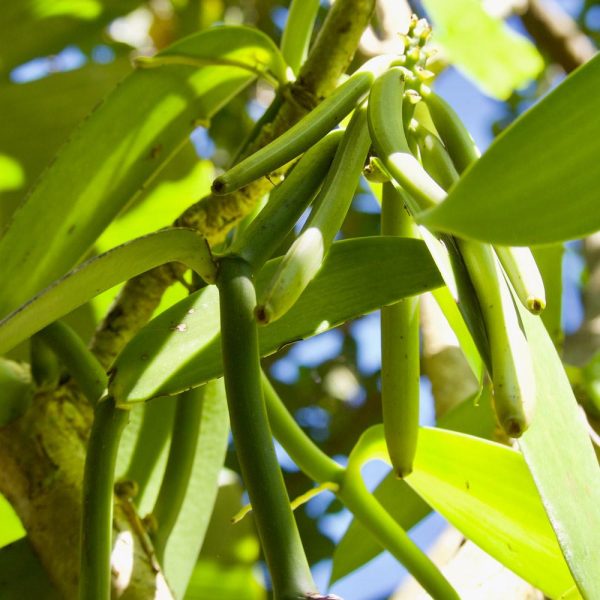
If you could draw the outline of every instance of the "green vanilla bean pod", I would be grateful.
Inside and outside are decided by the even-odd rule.
[[[420,369],[419,340],[419,298],[417,296],[404,299],[394,305],[381,307],[381,341],[382,347],[381,392],[385,438],[391,462],[397,476],[403,478],[412,472],[417,445],[419,421]],[[404,237],[415,237],[415,228],[414,221],[407,211],[402,200],[390,182],[383,185],[382,203],[381,230],[382,235],[392,235]]]
[[[83,489],[79,600],[109,600],[111,596],[111,565],[113,510],[114,497],[113,490],[114,474],[120,437],[128,419],[129,411],[117,408],[112,397],[106,396],[95,407],[94,418],[87,449],[84,474]]]
[[[521,328],[516,308],[502,269],[491,246],[477,242],[458,239],[458,244],[479,301],[489,340],[494,391],[494,403],[498,419],[505,432],[512,437],[519,437],[527,429],[533,413],[535,397],[535,386],[532,361],[526,338]],[[452,170],[449,166],[447,153],[442,144],[432,143],[421,147],[421,159],[431,170],[432,176],[445,180],[452,179]],[[453,181],[446,181],[451,185]]]
[[[106,391],[108,380],[107,373],[74,330],[64,322],[56,321],[38,332],[35,337],[41,339],[60,360],[70,375],[77,383],[88,400],[93,405],[99,400]]]
[[[276,455],[263,397],[256,322],[253,315],[256,302],[255,291],[251,278],[252,269],[244,260],[236,257],[221,258],[217,284],[219,288],[220,300],[222,348],[226,393],[234,442],[244,481],[249,494],[260,540],[273,583],[274,597],[278,600],[296,600],[316,591],[290,504]]]
[[[532,360],[527,341],[521,326],[514,302],[499,262],[491,246],[477,242],[460,240],[460,249],[479,300],[489,339],[491,352],[494,406],[500,425],[510,437],[520,437],[527,428],[533,415],[535,399],[535,383]]]
[[[286,23],[282,36],[280,47],[283,57],[296,76],[300,67],[306,58],[315,21],[320,5],[320,0],[292,0],[290,5]]]
[[[444,114],[449,114],[448,120],[452,126],[448,140],[454,150],[454,155],[450,154],[435,135],[419,124],[415,124],[411,129],[415,136],[419,145],[423,166],[444,189],[449,189],[459,176],[454,164],[457,159],[462,166],[466,160],[473,162],[478,159],[479,153],[467,130],[451,108],[443,100],[439,99],[433,103],[444,107]],[[544,283],[532,253],[526,246],[517,248],[494,246],[496,253],[519,299],[525,308],[534,314],[540,314],[546,306]]]
[[[314,197],[325,178],[344,133],[341,129],[331,132],[306,152],[287,175],[283,182],[272,191],[267,205],[248,227],[232,247],[231,252],[241,255],[256,271],[271,257],[283,239],[290,231]]]
[[[2,391],[2,399],[0,403],[0,427],[7,425],[24,414],[29,407],[34,393],[34,387],[28,365],[22,364],[0,357],[0,384]]]
[[[516,247],[494,246],[495,251],[509,280],[512,284],[517,296],[524,306],[533,314],[540,314],[546,306],[544,283],[532,253],[527,247]]]
[[[424,100],[436,129],[448,151],[457,170],[460,174],[472,163],[480,157],[480,153],[475,143],[459,117],[451,106],[443,99],[433,92],[429,91],[424,95]]]
[[[415,213],[430,208],[444,199],[446,195],[445,191],[436,183],[412,154],[406,135],[404,125],[403,97],[405,92],[405,70],[395,66],[379,77],[373,85],[369,96],[368,121],[374,148],[389,174],[408,192],[415,202],[410,208]]]
[[[320,484],[333,484],[332,488],[340,500],[369,531],[387,551],[403,564],[433,598],[458,600],[458,596],[453,588],[425,553],[418,548],[406,533],[367,489],[358,470],[342,467],[326,455],[306,434],[298,425],[287,409],[263,372],[262,382],[269,419],[275,436],[292,459],[304,473]]]
[[[312,146],[346,117],[362,100],[367,94],[377,74],[388,66],[391,59],[383,55],[369,61],[312,111],[286,132],[215,179],[211,190],[216,194],[228,194],[288,163]]]
[[[355,112],[340,144],[324,184],[315,201],[313,210],[302,232],[289,249],[257,307],[256,314],[257,320],[262,324],[266,324],[279,318],[289,310],[318,272],[329,248],[349,208],[363,168],[370,145],[370,140],[366,120],[366,107],[360,106]]]
[[[424,168],[444,190],[448,190],[459,177],[451,158],[445,149],[440,139],[432,132],[414,120],[411,124],[410,131],[416,142],[419,149],[419,154]]]
[[[152,511],[152,520],[156,525],[156,529],[151,535],[158,562],[162,563],[166,546],[179,514],[187,491],[195,456],[202,415],[205,386],[183,393],[178,397],[169,453],[164,475],[157,498]]]

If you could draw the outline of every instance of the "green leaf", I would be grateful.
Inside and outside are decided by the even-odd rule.
[[[441,284],[440,276],[424,244],[416,240],[374,237],[342,241],[334,244],[320,273],[291,310],[283,318],[259,330],[260,351],[262,355],[271,354],[284,345],[322,332],[350,319],[405,297],[437,287]],[[156,396],[174,394],[222,375],[218,294],[216,288],[210,287],[185,299],[153,320],[132,339],[115,362],[115,374],[111,383],[111,391],[120,403],[140,402]],[[268,262],[257,278],[256,285],[259,296],[268,284],[281,258]]]
[[[441,429],[420,428],[413,473],[404,479],[424,500],[471,540],[503,564],[551,597],[559,597],[573,589],[574,583],[533,480],[522,455],[509,447],[475,437]],[[348,469],[358,470],[368,460],[381,459],[389,464],[382,425],[369,428],[362,436],[350,455]]]
[[[550,243],[581,237],[600,229],[600,213],[597,209],[598,159],[600,152],[600,113],[597,109],[597,94],[600,77],[600,56],[596,56],[572,74],[554,90],[523,115],[494,141],[486,153],[466,171],[441,204],[420,216],[420,222],[434,230],[442,230],[464,237],[505,245],[530,245]]]
[[[77,70],[54,74],[39,80],[22,84],[0,83],[0,112],[3,116],[2,128],[0,128],[0,147],[21,169],[21,177],[11,186],[0,184],[0,226],[5,227],[8,217],[22,198],[26,189],[31,186],[66,141],[75,127],[98,103],[131,69],[129,60],[124,56],[108,64],[88,64]]]
[[[27,538],[0,549],[0,597],[4,600],[20,600],[38,598],[46,600],[60,600],[62,597],[54,587]]]
[[[50,323],[67,314],[94,296],[118,283],[159,265],[174,261],[178,261],[193,267],[196,272],[209,281],[214,278],[215,268],[210,251],[206,242],[194,229],[173,228],[160,231],[129,242],[84,263],[53,284],[26,304],[0,322],[0,332],[2,336],[0,344],[0,352],[6,352]]]
[[[600,597],[600,583],[597,558],[600,554],[600,468],[574,396],[558,355],[541,320],[520,308],[521,317],[530,346],[535,370],[537,406],[531,425],[519,441],[519,445],[524,455],[566,559],[581,592],[587,598]]]
[[[434,25],[434,40],[440,43],[447,53],[449,60],[471,78],[488,94],[504,101],[517,89],[521,88],[538,75],[544,67],[544,61],[533,43],[512,30],[499,19],[492,16],[483,8],[481,0],[455,0],[451,2],[444,0],[423,0],[423,4]]]
[[[12,543],[24,537],[26,533],[18,517],[9,502],[0,494],[0,548]]]
[[[208,383],[204,396],[200,429],[194,462],[186,496],[177,520],[166,547],[164,563],[166,576],[170,587],[177,598],[183,596],[191,576],[207,530],[217,494],[219,473],[224,463],[229,431],[229,420],[223,379]]]
[[[330,585],[354,571],[380,554],[384,550],[367,528],[358,519],[353,519],[343,537],[335,547]],[[373,492],[375,497],[403,529],[408,530],[431,512],[431,508],[403,481],[397,478],[391,471],[382,481]],[[475,405],[475,397],[466,400],[443,417],[438,424],[441,427],[490,439],[496,430],[496,421],[491,405],[491,390],[488,385],[479,396]]]
[[[0,256],[5,284],[0,291],[0,316],[13,310],[74,265],[114,217],[143,190],[144,186],[185,142],[189,133],[200,123],[213,116],[220,108],[254,79],[254,75],[238,67],[209,66],[199,69],[182,66],[170,66],[157,69],[138,69],[125,79],[107,99],[84,121],[17,211],[0,241]],[[215,46],[218,38],[221,49],[228,52],[243,48],[250,64],[254,64],[254,52],[263,53],[267,37],[252,29],[222,27],[199,33],[174,44],[172,50],[189,53],[201,52],[206,42]]]
[[[41,56],[55,54],[69,44],[90,45],[103,42],[102,29],[113,19],[133,10],[144,1],[142,0],[4,0],[0,4],[0,38],[3,42],[0,52],[0,76],[6,77],[10,70],[20,64]]]
[[[168,65],[187,65],[197,67],[208,65],[220,65],[244,68],[259,76],[275,79],[274,83],[286,84],[287,80],[287,65],[279,49],[273,41],[265,35],[257,36],[246,44],[233,43],[229,45],[224,44],[224,31],[232,41],[237,34],[242,38],[250,31],[247,27],[225,26],[212,28],[203,33],[202,45],[191,45],[186,43],[195,36],[191,36],[174,44],[153,57],[140,57],[134,62],[142,68],[158,68]],[[251,53],[247,47],[251,45]]]
[[[530,473],[521,454],[505,446],[441,429],[423,429],[419,438],[419,445],[413,473],[407,477],[407,483],[414,489],[436,510],[471,540],[492,556],[550,597],[559,597],[575,586]]]

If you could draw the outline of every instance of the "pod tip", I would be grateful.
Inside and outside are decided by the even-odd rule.
[[[273,313],[271,308],[268,304],[260,304],[256,306],[254,312],[256,321],[261,325],[266,325],[270,323],[272,319]]]
[[[413,465],[411,464],[409,465],[397,466],[394,468],[394,472],[395,476],[399,479],[404,479],[410,475],[413,471]]]
[[[530,296],[527,300],[527,307],[529,311],[533,314],[537,315],[541,313],[544,309],[546,305],[545,299],[537,296]]]
[[[222,177],[218,177],[212,182],[211,190],[214,194],[218,195],[222,195],[227,193],[226,184]]]
[[[509,417],[502,422],[502,427],[507,435],[513,438],[517,438],[521,437],[526,430],[528,425],[523,419],[516,417]]]

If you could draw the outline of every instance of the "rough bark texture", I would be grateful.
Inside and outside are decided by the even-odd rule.
[[[14,506],[48,575],[65,598],[75,598],[77,594],[79,535],[83,471],[86,447],[93,412],[74,385],[65,385],[56,390],[38,391],[30,407],[23,416],[0,430],[0,490]],[[287,129],[335,88],[338,80],[348,67],[374,9],[375,0],[338,0],[330,12],[297,82],[292,85],[273,123],[259,135],[253,147],[262,146]],[[170,598],[170,593],[153,556],[152,547],[131,502],[120,497],[116,502],[114,523],[117,546],[122,552],[113,568],[114,596],[127,599]],[[107,366],[133,334],[151,317],[165,289],[183,274],[182,267],[168,265],[141,276],[129,282],[106,318],[92,345],[97,357]],[[255,183],[230,196],[204,198],[184,213],[177,223],[198,227],[213,243],[222,239],[228,230],[247,213],[273,184],[266,179]],[[133,571],[126,567],[134,554]]]

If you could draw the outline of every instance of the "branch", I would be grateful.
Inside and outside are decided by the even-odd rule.
[[[336,87],[340,77],[350,65],[362,34],[369,22],[375,6],[375,0],[338,0],[331,9],[300,72],[298,78],[284,94],[284,100],[272,123],[265,126],[248,149],[248,154],[267,144],[287,130],[311,110]],[[109,366],[125,344],[151,317],[167,287],[181,278],[185,269],[179,265],[172,265],[150,271],[129,281],[125,286],[97,331],[91,344],[91,349],[105,367]],[[274,173],[269,179],[262,178],[234,193],[226,196],[208,195],[187,209],[176,221],[175,225],[196,228],[213,245],[223,241],[228,231],[253,209],[259,200],[273,188],[272,180],[278,178],[282,173]]]
[[[553,0],[528,0],[526,11],[520,16],[527,30],[537,43],[548,55],[553,62],[557,63],[568,73],[572,71],[592,57],[596,51],[593,43],[578,27],[575,21]]]

